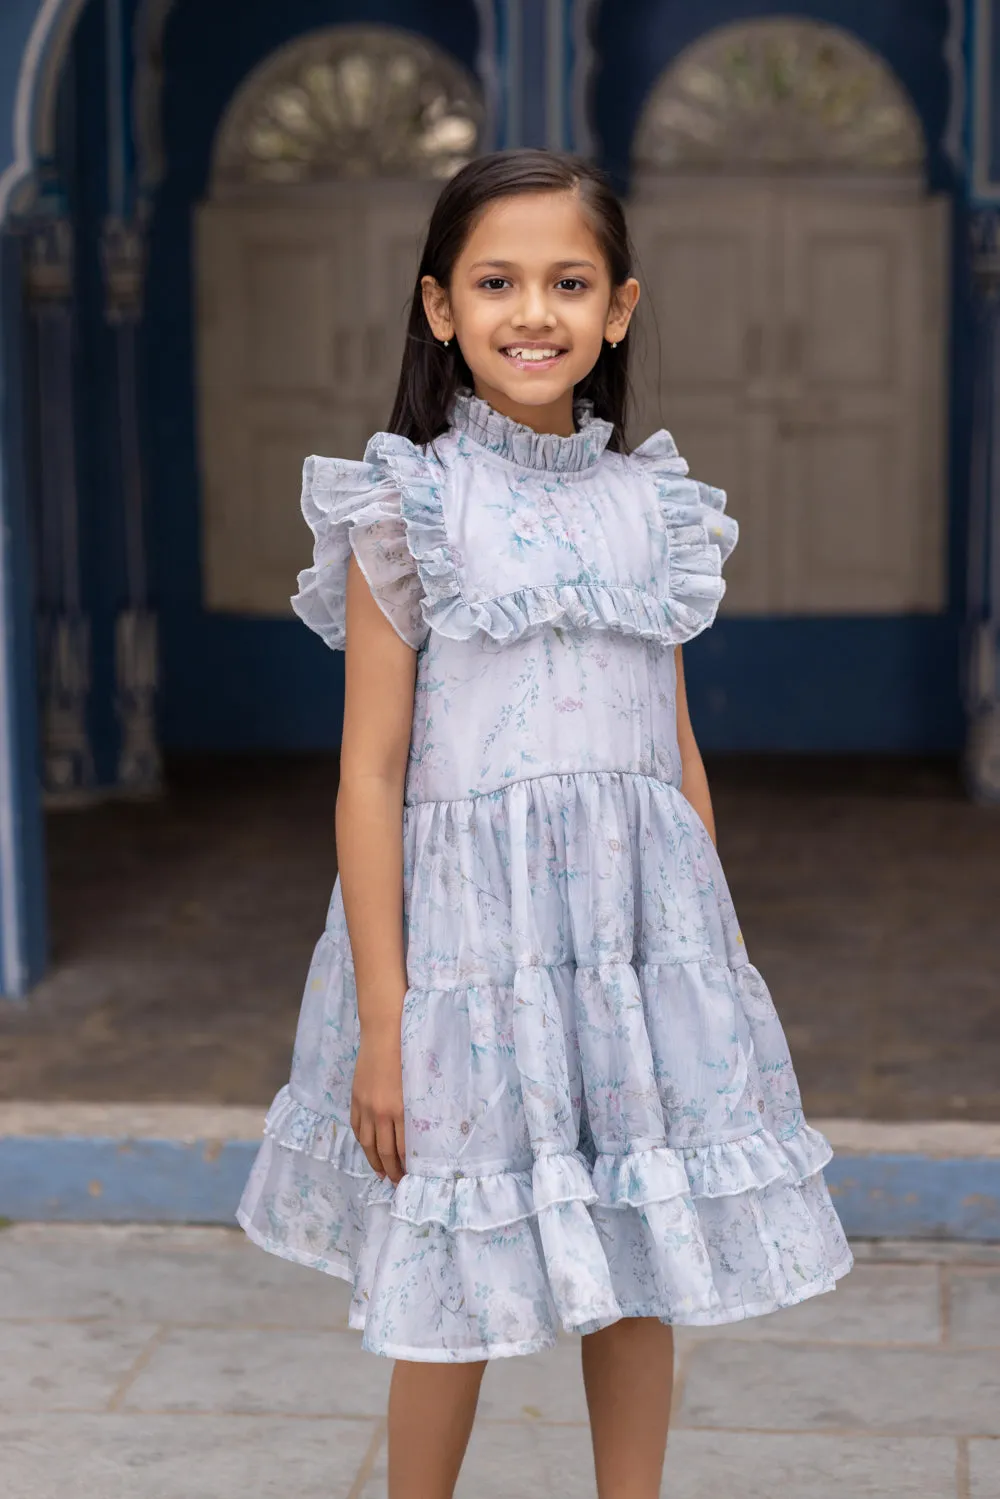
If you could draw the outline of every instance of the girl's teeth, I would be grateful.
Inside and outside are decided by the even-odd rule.
[[[556,349],[528,349],[510,348],[507,353],[512,357],[529,361],[540,361],[558,356],[561,351]]]

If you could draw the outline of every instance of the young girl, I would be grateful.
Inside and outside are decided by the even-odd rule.
[[[693,481],[665,430],[629,453],[624,438],[629,323],[638,298],[621,206],[600,174],[582,160],[519,150],[476,159],[444,187],[428,227],[391,428],[372,437],[363,463],[316,457],[306,460],[302,508],[316,538],[315,565],[300,575],[295,611],[334,648],[346,648],[345,714],[337,813],[339,876],[307,982],[289,1086],[276,1097],[238,1218],[262,1248],[353,1282],[351,1318],[367,1349],[396,1359],[388,1411],[390,1499],[444,1499],[453,1493],[487,1360],[549,1348],[561,1328],[580,1333],[600,1499],[654,1499],[660,1491],[673,1372],[672,1324],[715,1325],[766,1313],[832,1289],[852,1259],[822,1176],[831,1147],[805,1120],[783,1032],[761,974],[749,963],[715,845],[711,798],[686,706],[681,645],[711,625],[725,588],[720,569],[738,539],[721,491]]]

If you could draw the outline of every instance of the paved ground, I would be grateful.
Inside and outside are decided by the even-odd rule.
[[[114,804],[49,819],[55,967],[26,1010],[0,1004],[0,1099],[265,1105],[285,1078],[305,972],[334,878],[333,817],[337,764],[316,759],[174,762],[168,796],[153,805]],[[764,758],[709,762],[722,856],[752,959],[768,980],[786,1027],[809,1113],[822,1117],[897,1120],[1000,1120],[1000,808],[974,807],[962,794],[950,761]]]
[[[229,1230],[20,1225],[0,1233],[0,1490],[9,1499],[384,1499],[383,1410],[390,1363],[360,1352],[358,1335],[345,1330],[346,1286],[265,1256]],[[1000,1499],[1000,1246],[857,1244],[858,1265],[835,1294],[729,1331],[689,1333],[678,1338],[678,1380],[664,1499]],[[581,1499],[594,1493],[575,1338],[540,1357],[498,1361],[487,1373],[477,1429],[460,1490],[463,1499]]]

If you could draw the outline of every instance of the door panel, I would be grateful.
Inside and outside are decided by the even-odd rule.
[[[922,202],[881,203],[789,193],[781,204],[782,343],[786,354],[781,371],[778,434],[782,452],[776,508],[780,516],[782,567],[775,581],[776,603],[787,612],[837,614],[903,612],[942,605],[941,589],[926,590],[937,560],[939,582],[943,587],[943,559],[926,557],[927,508],[944,508],[941,486],[928,481],[926,433],[937,414],[926,409],[925,364],[944,355],[929,342],[925,326],[927,217]]]
[[[644,290],[638,322],[636,436],[665,422],[696,475],[726,489],[741,530],[740,544],[727,565],[726,614],[855,614],[942,609],[945,602],[945,516],[943,374],[945,364],[946,226],[940,202],[924,198],[876,200],[859,193],[772,182],[667,182],[638,200],[632,218]]]
[[[200,209],[198,227],[200,456],[202,477],[203,597],[208,610],[287,618],[296,573],[308,561],[309,543],[298,506],[303,458],[312,452],[361,459],[370,433],[386,425],[398,376],[404,329],[403,314],[415,274],[419,235],[427,216],[430,188],[408,183],[387,197],[380,183],[366,193],[354,189],[297,207],[218,201]]]
[[[654,200],[637,201],[630,216],[643,294],[639,305],[632,372],[637,414],[632,429],[637,441],[660,426],[668,426],[693,475],[728,491],[732,512],[742,523],[742,540],[727,565],[724,612],[767,612],[771,607],[771,465],[775,355],[768,338],[772,299],[774,193],[768,184],[693,184],[666,185]]]

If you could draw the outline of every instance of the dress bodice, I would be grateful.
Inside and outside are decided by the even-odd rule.
[[[594,770],[629,771],[678,784],[674,650],[712,623],[725,587],[720,568],[739,537],[722,492],[690,479],[670,435],[661,431],[629,455],[609,450],[612,427],[580,406],[572,436],[536,434],[466,393],[456,399],[450,430],[423,449],[394,434],[375,434],[362,464],[310,457],[304,466],[303,509],[317,539],[314,566],[301,574],[293,607],[333,647],[345,645],[344,588],[347,560],[353,550],[383,611],[401,637],[420,652],[406,801],[449,800],[485,794],[528,776]]]

